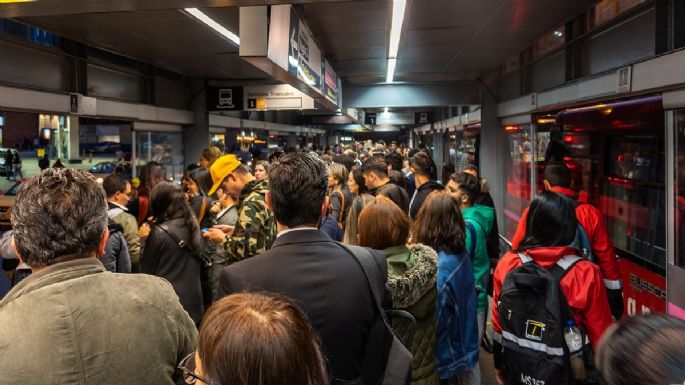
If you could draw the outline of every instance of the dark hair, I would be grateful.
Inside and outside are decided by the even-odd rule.
[[[545,167],[544,172],[544,179],[548,181],[551,186],[557,186],[566,188],[570,188],[572,183],[572,176],[570,171],[566,165],[562,164],[550,164]]]
[[[149,162],[142,168],[140,176],[140,185],[138,190],[139,196],[150,196],[152,190],[161,182],[165,179],[165,172],[161,165],[156,162],[152,161]]]
[[[445,186],[447,185],[450,176],[455,173],[455,167],[452,163],[447,163],[443,165],[442,170],[442,174],[441,172],[442,178],[441,183]]]
[[[415,148],[413,148],[408,151],[408,155],[409,159],[413,158],[414,155],[420,152],[420,150]]]
[[[474,171],[477,173],[478,173],[478,169],[475,165],[471,164],[468,164],[462,167],[462,171]]]
[[[575,239],[578,223],[576,219],[574,206],[569,198],[557,193],[545,191],[539,194],[531,203],[526,220],[526,232],[523,240],[518,247],[520,251],[540,247],[565,246],[572,244]]]
[[[669,316],[661,314],[651,314],[642,316],[625,317],[605,333],[600,343],[596,358],[596,364],[607,385],[641,385],[664,384],[681,384],[685,379],[685,321]]]
[[[458,184],[459,188],[464,194],[468,196],[470,204],[474,204],[475,201],[478,197],[481,191],[481,185],[479,180],[474,176],[470,174],[463,172],[459,172],[451,175],[449,179]]]
[[[351,170],[355,165],[356,164],[353,157],[348,155],[336,155],[332,158],[333,162],[341,164],[345,166],[347,170]]]
[[[410,221],[406,213],[387,197],[379,195],[363,209],[359,217],[359,245],[362,246],[380,250],[395,246],[405,245],[409,237],[410,225]]]
[[[392,169],[397,171],[401,171],[403,167],[403,161],[404,161],[403,157],[398,154],[394,152],[392,152],[386,155],[385,156],[385,162],[392,167]]]
[[[162,182],[156,186],[152,192],[150,200],[151,213],[155,218],[156,223],[160,224],[172,219],[179,218],[183,218],[190,235],[190,240],[191,250],[198,250],[201,246],[194,241],[198,239],[199,227],[194,214],[185,199],[182,189],[178,184],[170,182]]]
[[[319,226],[322,214],[322,208],[328,187],[327,180],[328,175],[326,167],[322,160],[315,153],[289,153],[274,164],[269,172],[270,201],[272,206],[276,221],[290,228],[302,225],[310,225]]]
[[[380,158],[372,157],[363,163],[361,168],[362,174],[373,173],[380,177],[387,177],[388,173],[387,165],[384,160]]]
[[[212,305],[204,316],[199,333],[197,351],[202,363],[203,372],[213,383],[237,385],[286,385],[290,384],[317,385],[328,385],[328,381],[324,360],[316,333],[308,321],[306,314],[289,298],[273,293],[241,293],[224,297]]]
[[[460,209],[459,203],[453,195],[444,190],[442,191],[435,191],[430,194],[421,206],[413,226],[413,238],[418,242],[426,245],[438,251],[444,251],[451,254],[459,254],[464,251],[465,237],[465,224]]]
[[[188,178],[195,182],[197,184],[201,194],[207,196],[213,185],[213,182],[210,174],[208,170],[203,168],[196,168],[188,173]]]
[[[414,170],[415,174],[431,178],[436,171],[436,167],[434,162],[429,155],[423,152],[419,152],[411,158],[411,165]]]
[[[105,178],[103,181],[103,186],[105,193],[108,198],[113,196],[118,192],[124,192],[127,186],[130,182],[125,179],[124,177],[117,173],[113,173]]]
[[[354,166],[353,166],[350,172],[357,185],[359,190],[357,195],[360,196],[360,195],[368,193],[368,189],[366,187],[365,182],[362,171],[362,167],[360,165],[356,165]]]
[[[19,188],[12,213],[13,235],[17,250],[27,264],[32,267],[48,266],[54,263],[56,258],[69,259],[85,258],[94,255],[107,225],[107,205],[104,190],[90,173],[78,169],[50,168],[43,171],[37,176],[29,178]]]

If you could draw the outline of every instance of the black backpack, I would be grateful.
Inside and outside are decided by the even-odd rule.
[[[563,331],[567,321],[573,319],[573,315],[559,282],[572,266],[583,258],[572,254],[561,258],[550,271],[534,263],[531,257],[523,254],[518,254],[523,264],[509,272],[504,281],[499,300],[499,309],[498,313],[501,326],[502,362],[507,384],[542,385],[565,385],[574,383],[571,375],[569,350],[565,342]]]

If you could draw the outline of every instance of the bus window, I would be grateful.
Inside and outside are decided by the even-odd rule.
[[[665,269],[665,236],[666,232],[664,215],[665,209],[665,199],[663,163],[663,136],[654,134],[614,135],[608,138],[606,156],[606,174],[602,181],[599,203],[600,210],[604,213],[609,232],[616,247],[627,252],[649,264],[660,269]]]
[[[675,225],[676,243],[675,264],[681,267],[685,267],[685,109],[680,109],[675,112],[675,186],[674,190],[675,194]]]

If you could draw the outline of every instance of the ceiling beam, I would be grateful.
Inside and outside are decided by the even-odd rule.
[[[343,89],[343,104],[345,108],[351,107],[358,108],[401,107],[431,107],[457,105],[476,105],[480,103],[479,83],[474,82],[449,82],[418,84],[406,84],[400,83],[371,85],[367,86],[344,84]]]
[[[46,16],[71,15],[99,13],[168,10],[174,9],[195,8],[254,6],[285,4],[299,4],[362,1],[360,0],[139,0],[135,1],[131,0],[53,0],[49,1],[37,1],[0,4],[0,18],[12,18]]]

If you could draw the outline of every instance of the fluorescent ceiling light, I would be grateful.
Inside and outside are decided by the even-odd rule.
[[[389,112],[389,108],[386,106],[384,109],[384,113],[388,113]]]
[[[240,38],[234,33],[230,31],[218,23],[200,10],[196,8],[185,8],[184,11],[191,15],[214,30],[221,35],[231,41],[237,45],[240,45]]]
[[[387,72],[386,79],[386,83],[392,83],[393,81],[396,64],[397,59],[393,58],[389,59],[388,60]]]
[[[393,0],[393,6],[392,17],[390,35],[389,54],[389,58],[397,58],[398,48],[399,50],[399,44],[402,28],[405,12],[406,4],[406,0]]]

